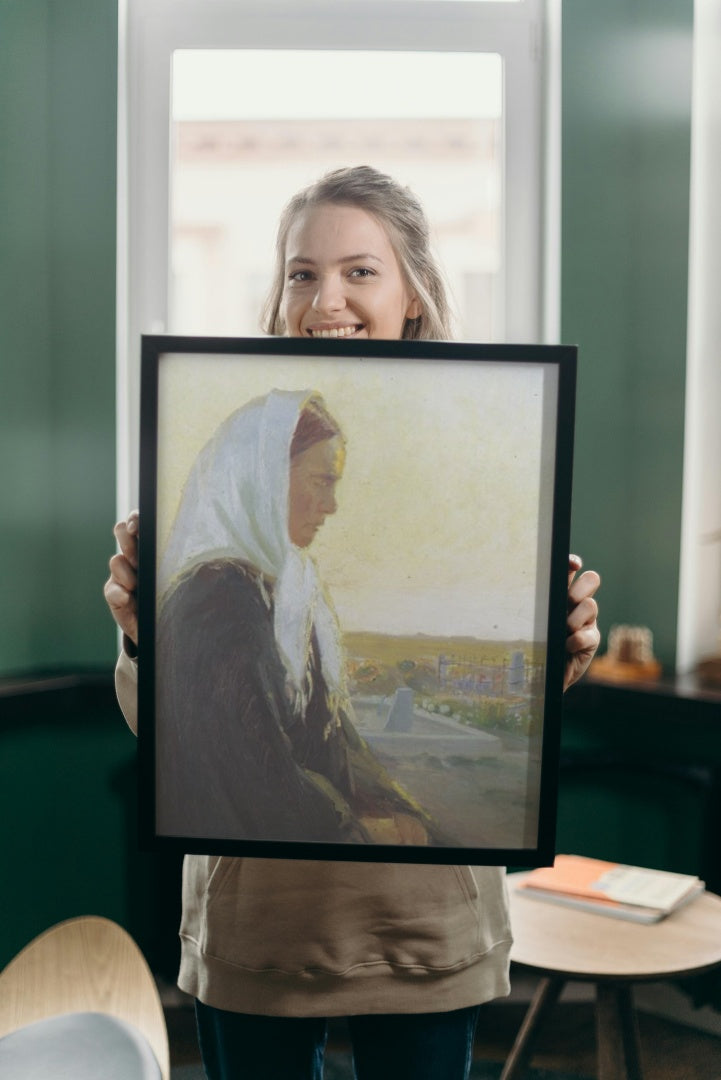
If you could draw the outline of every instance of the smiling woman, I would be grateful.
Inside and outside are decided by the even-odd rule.
[[[501,169],[502,63],[497,54],[334,51],[236,52],[225,50],[178,50],[173,59],[173,171],[171,319],[174,330],[256,332],[259,284],[268,278],[273,227],[287,187],[298,189],[321,171],[361,161],[403,177],[422,197],[450,278],[464,336],[484,340],[500,333],[501,205]],[[261,102],[252,88],[261,82],[265,89]],[[413,86],[412,95],[400,90],[400,86]],[[452,185],[453,201],[445,196]],[[341,91],[328,95],[330,85]]]
[[[429,227],[417,196],[388,176],[366,166],[334,170],[292,198],[283,212],[278,230],[274,281],[265,311],[264,328],[269,334],[320,337],[366,337],[394,340],[401,338],[447,340],[451,337],[450,312],[442,276],[430,249]]]
[[[329,204],[311,208],[294,223],[287,237],[286,280],[282,303],[283,320],[290,336],[335,337],[372,337],[394,339],[401,337],[406,320],[417,318],[420,313],[420,305],[403,277],[394,251],[386,232],[377,220],[359,207]]]

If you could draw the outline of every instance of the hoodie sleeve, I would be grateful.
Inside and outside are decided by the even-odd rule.
[[[115,668],[115,686],[117,698],[125,719],[133,733],[137,735],[137,695],[138,675],[137,660],[133,659],[124,649],[120,654]]]

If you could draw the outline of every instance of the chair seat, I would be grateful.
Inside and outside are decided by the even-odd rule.
[[[98,1013],[84,1012],[62,1015],[34,1022],[0,1038],[0,1076],[20,1080],[161,1080],[161,1071],[150,1045],[143,1035],[131,1025],[117,1018]]]

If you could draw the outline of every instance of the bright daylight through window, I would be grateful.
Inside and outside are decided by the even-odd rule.
[[[502,321],[503,68],[500,56],[490,54],[341,51],[176,51],[172,71],[172,112],[170,329],[175,332],[253,335],[259,333],[259,315],[271,275],[275,227],[288,196],[331,168],[370,163],[411,187],[422,200],[431,221],[436,251],[447,274],[457,316],[457,336],[470,340],[498,340]]]

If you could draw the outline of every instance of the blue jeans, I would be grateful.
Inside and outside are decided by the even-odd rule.
[[[326,1018],[294,1018],[259,1016],[224,1011],[195,1002],[201,1055],[208,1080],[321,1080],[327,1032]],[[424,1014],[367,1015],[348,1017],[356,1080],[467,1080],[471,1066],[473,1042],[479,1007],[472,1007],[451,1012]]]

